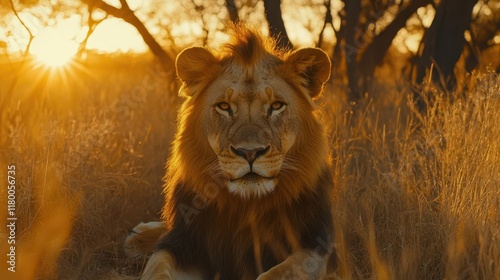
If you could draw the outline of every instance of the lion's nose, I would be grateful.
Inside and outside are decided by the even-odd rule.
[[[231,149],[233,153],[244,158],[251,164],[259,157],[266,154],[270,149],[270,145],[265,148],[248,149],[240,148],[235,148],[231,145]]]

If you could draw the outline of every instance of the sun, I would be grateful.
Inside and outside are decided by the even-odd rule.
[[[59,67],[64,65],[70,61],[78,51],[78,44],[59,30],[52,28],[46,28],[38,34],[35,37],[30,48],[30,53],[36,57],[36,59],[45,65],[51,67]]]

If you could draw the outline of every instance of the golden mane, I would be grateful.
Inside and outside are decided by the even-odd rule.
[[[279,177],[279,183],[286,186],[276,190],[276,192],[261,198],[243,202],[242,198],[232,196],[222,185],[223,179],[213,176],[213,171],[209,168],[218,159],[210,147],[206,135],[202,126],[205,122],[201,114],[204,108],[208,106],[205,95],[198,96],[214,79],[230,66],[235,64],[246,69],[247,80],[251,82],[254,71],[260,67],[275,67],[284,80],[288,82],[296,91],[308,91],[305,79],[294,73],[300,65],[301,61],[287,66],[285,60],[290,54],[276,49],[276,45],[273,40],[267,39],[257,31],[241,26],[236,26],[233,31],[231,40],[219,51],[214,53],[213,58],[206,58],[208,68],[202,71],[208,75],[202,76],[189,73],[193,80],[191,87],[184,84],[181,89],[188,98],[179,110],[178,119],[178,130],[173,145],[171,156],[167,165],[167,172],[164,179],[167,204],[164,209],[163,216],[167,221],[172,219],[173,209],[172,199],[175,191],[179,191],[183,188],[194,188],[200,195],[222,206],[235,207],[243,203],[265,209],[267,205],[289,204],[305,191],[312,191],[321,173],[328,165],[328,150],[323,126],[312,113],[314,109],[310,102],[299,94],[296,95],[299,110],[298,114],[301,130],[287,157],[287,161]],[[212,198],[208,192],[218,192]],[[214,61],[218,61],[218,66],[214,65]]]
[[[320,94],[324,84],[329,78],[331,64],[327,55],[319,49],[306,48],[290,52],[278,51],[274,42],[254,30],[241,26],[235,26],[230,41],[217,52],[199,47],[187,48],[177,56],[176,65],[177,74],[183,82],[180,93],[187,98],[179,110],[177,129],[164,180],[165,204],[162,215],[168,231],[161,239],[143,274],[144,279],[178,279],[177,273],[192,272],[205,279],[280,279],[290,276],[286,273],[314,262],[313,268],[300,271],[300,279],[319,279],[328,256],[333,251],[330,246],[333,235],[331,197],[333,182],[324,127],[316,116],[313,98]],[[144,234],[135,234],[128,243],[143,244]],[[156,224],[152,228],[163,227]]]
[[[277,48],[275,41],[262,35],[259,31],[241,26],[233,26],[230,42],[223,45],[221,53],[220,51],[221,60],[224,61],[235,62],[247,68],[247,72],[252,72],[257,67],[258,63],[278,63],[282,61],[283,51],[278,49]]]

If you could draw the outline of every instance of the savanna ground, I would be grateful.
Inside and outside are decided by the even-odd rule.
[[[0,142],[0,160],[2,184],[0,199],[2,224],[6,222],[7,195],[6,182],[7,166],[16,165],[16,274],[7,271],[5,225],[2,229],[0,279],[136,279],[145,263],[145,258],[126,259],[122,245],[129,230],[142,221],[158,220],[162,204],[161,181],[175,127],[176,108],[181,100],[177,97],[178,82],[147,57],[134,57],[89,59],[68,70],[51,71],[27,62],[18,70],[20,65],[3,63],[0,69]],[[500,279],[500,108],[500,76],[492,72],[461,74],[456,92],[446,94],[430,84],[422,84],[418,90],[427,99],[428,109],[419,113],[411,99],[412,87],[390,67],[378,71],[368,97],[353,109],[346,102],[346,86],[338,72],[327,86],[322,99],[323,118],[329,129],[335,179],[335,242],[340,264],[334,279]],[[17,87],[7,95],[15,75],[18,75]]]

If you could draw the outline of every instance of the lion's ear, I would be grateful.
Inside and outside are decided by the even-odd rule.
[[[310,98],[314,98],[322,91],[323,85],[330,78],[331,64],[330,59],[326,53],[320,49],[316,48],[304,48],[293,52],[285,59],[286,75],[291,75],[294,77],[288,77],[300,86],[306,90],[309,94]]]
[[[194,95],[197,91],[208,84],[213,78],[215,73],[218,68],[219,62],[217,58],[207,49],[200,47],[192,47],[184,50],[177,56],[176,63],[176,71],[178,76],[187,86],[191,90],[185,90],[184,93],[190,96]]]

